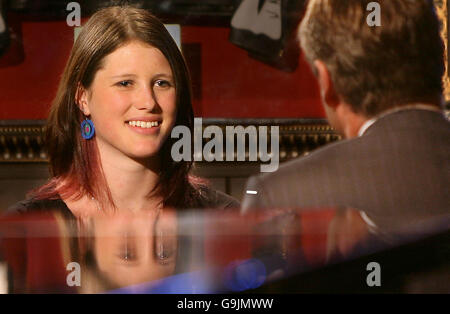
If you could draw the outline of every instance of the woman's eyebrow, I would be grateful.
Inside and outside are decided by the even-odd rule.
[[[173,76],[171,74],[163,73],[157,73],[159,74],[155,74],[154,77],[164,77],[169,79],[173,79]]]
[[[121,74],[113,76],[111,76],[111,78],[115,78],[128,77],[137,77],[137,75],[129,73],[124,73],[126,74]]]
[[[136,76],[138,75],[129,73],[126,73],[122,74],[116,75],[109,77],[113,79],[127,77],[138,77]],[[164,77],[169,79],[173,79],[173,76],[171,74],[163,73],[158,73],[153,76],[154,77]]]

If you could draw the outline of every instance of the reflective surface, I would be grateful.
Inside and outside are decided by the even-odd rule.
[[[382,269],[382,284],[377,291],[400,292],[450,292],[449,282],[449,216],[437,217],[405,226],[388,234],[369,226],[359,210],[326,208],[321,209],[278,209],[243,215],[237,210],[222,211],[208,210],[176,211],[172,209],[150,210],[138,213],[111,212],[82,219],[69,219],[56,210],[4,216],[0,221],[1,250],[0,255],[0,289],[5,293],[212,293],[237,292],[366,292],[371,283],[376,285],[376,267]]]

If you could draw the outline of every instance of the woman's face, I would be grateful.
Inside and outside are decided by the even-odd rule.
[[[95,127],[97,144],[103,153],[107,151],[114,154],[122,154],[134,158],[143,158],[156,155],[173,128],[176,118],[176,96],[175,83],[169,62],[159,49],[139,41],[131,41],[105,57],[103,61],[103,65],[96,73],[91,87],[87,90],[81,90],[79,104],[85,115],[90,115]]]

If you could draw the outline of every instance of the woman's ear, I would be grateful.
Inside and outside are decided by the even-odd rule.
[[[81,83],[78,83],[77,88],[76,95],[75,97],[76,103],[85,116],[89,116],[90,115],[90,111],[88,99],[89,99],[88,94],[88,90],[81,85]]]
[[[335,89],[335,87],[328,69],[324,62],[320,60],[314,61],[314,65],[316,69],[318,82],[319,84],[322,100],[325,105],[332,108],[336,108],[340,103],[340,99]]]

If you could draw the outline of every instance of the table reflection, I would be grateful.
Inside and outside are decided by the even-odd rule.
[[[210,293],[252,291],[275,292],[308,292],[307,288],[300,289],[299,283],[304,284],[309,281],[298,279],[313,274],[323,274],[334,265],[348,265],[353,261],[401,247],[437,235],[448,239],[449,216],[439,217],[386,232],[367,224],[360,210],[347,208],[297,209],[276,209],[246,214],[235,211],[196,210],[182,211],[165,208],[134,213],[119,211],[93,215],[80,219],[64,217],[57,211],[51,209],[27,214],[3,216],[0,220],[0,272],[2,292],[20,293]],[[311,291],[325,291],[339,280],[331,276],[320,286]],[[290,281],[289,289],[276,283]],[[449,267],[444,265],[445,274],[449,274]],[[440,239],[435,244],[448,245]],[[292,289],[292,281],[297,283]]]

